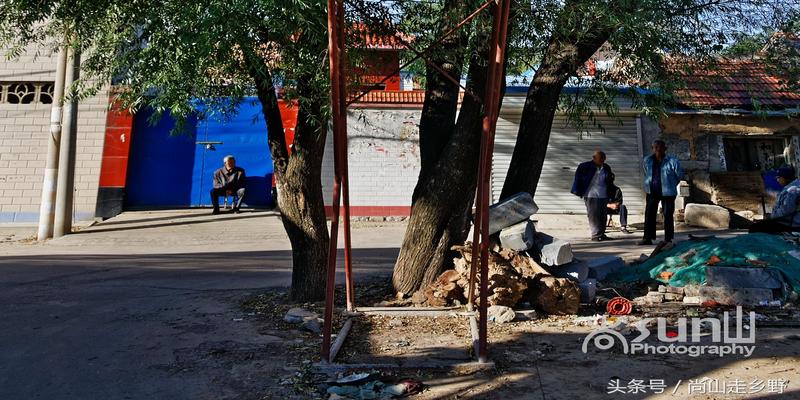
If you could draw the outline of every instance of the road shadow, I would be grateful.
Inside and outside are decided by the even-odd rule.
[[[194,219],[211,217],[211,208],[206,209],[196,208],[195,209],[187,210],[183,213],[179,211],[166,215],[149,218],[125,219],[119,216],[102,221],[94,226],[106,226],[132,224],[136,224],[170,220]],[[279,212],[272,209],[262,208],[242,208],[240,215],[254,214],[258,214],[262,216],[270,216],[272,215],[279,216]],[[168,212],[166,209],[164,212]],[[225,213],[222,215],[228,215]]]
[[[142,229],[148,229],[210,223],[225,221],[231,221],[261,218],[280,218],[279,214],[269,212],[243,211],[239,214],[235,214],[230,212],[224,212],[218,215],[203,214],[181,215],[174,217],[162,217],[147,219],[137,220],[117,221],[103,222],[88,228],[73,233],[76,234],[87,234],[108,232],[127,231]],[[169,221],[160,223],[150,223],[155,221]]]

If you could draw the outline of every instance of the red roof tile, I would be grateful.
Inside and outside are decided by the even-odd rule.
[[[757,107],[780,108],[792,108],[800,106],[800,93],[790,88],[785,81],[778,77],[760,60],[722,60],[712,67],[699,67],[673,62],[672,68],[678,76],[685,80],[686,86],[676,92],[678,103],[695,108],[733,108],[752,109]]]

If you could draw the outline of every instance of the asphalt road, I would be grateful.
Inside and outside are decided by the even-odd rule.
[[[291,252],[278,216],[269,212],[247,212],[237,215],[209,216],[207,210],[126,213],[63,238],[40,243],[24,239],[33,233],[34,228],[0,227],[0,399],[269,399],[269,386],[287,372],[278,360],[288,351],[280,332],[259,332],[257,324],[243,314],[238,305],[243,298],[270,288],[289,286],[291,274]],[[353,236],[356,279],[389,274],[397,255],[405,227],[404,223],[354,223]],[[622,240],[599,244],[585,240],[585,216],[541,216],[540,229],[573,241],[573,248],[580,257],[607,254],[635,255],[651,250],[631,245],[639,235],[629,235]]]
[[[285,374],[273,359],[283,351],[282,338],[261,333],[237,306],[242,299],[271,287],[289,286],[291,274],[291,256],[278,219],[270,212],[213,217],[195,211],[187,215],[134,213],[96,225],[77,234],[40,244],[19,241],[0,244],[0,378],[0,399],[238,399],[265,398],[276,375]],[[374,241],[357,250],[359,277],[389,273],[398,248],[380,246]]]

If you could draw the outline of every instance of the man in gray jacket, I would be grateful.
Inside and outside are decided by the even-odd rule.
[[[246,177],[244,169],[235,165],[235,158],[230,155],[224,157],[224,166],[214,172],[213,183],[213,188],[210,193],[213,207],[212,214],[220,214],[219,203],[219,197],[236,195],[237,199],[233,207],[233,212],[238,213],[245,194],[245,183]]]

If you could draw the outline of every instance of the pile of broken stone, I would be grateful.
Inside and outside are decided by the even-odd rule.
[[[577,313],[581,303],[592,303],[595,298],[599,280],[618,269],[624,267],[624,261],[618,257],[603,257],[591,260],[578,260],[574,258],[570,243],[537,231],[534,217],[538,209],[529,193],[520,193],[490,207],[489,214],[489,232],[492,238],[488,263],[488,305],[496,311],[500,307],[533,307],[548,314],[560,315]],[[413,294],[412,302],[418,305],[438,307],[464,304],[468,296],[470,275],[472,264],[471,243],[453,247],[458,256],[454,258],[454,268],[443,272],[432,284]],[[479,274],[476,273],[474,300],[478,301]]]

